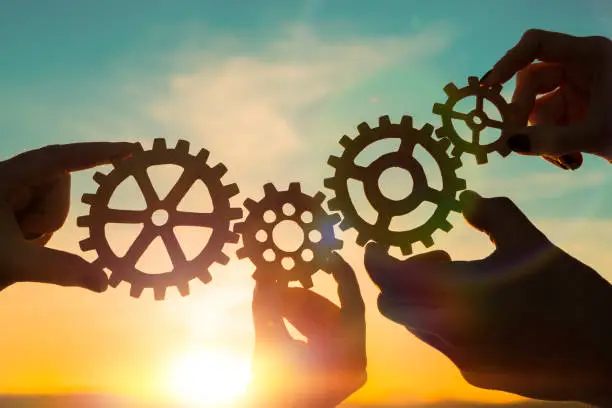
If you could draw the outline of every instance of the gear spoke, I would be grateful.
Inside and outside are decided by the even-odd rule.
[[[484,123],[487,127],[490,127],[498,129],[502,129],[503,127],[503,122],[496,120],[488,118],[487,118]]]
[[[187,261],[184,253],[176,236],[173,231],[169,230],[164,230],[161,234],[162,239],[166,247],[168,253],[170,257],[174,268],[182,267]]]
[[[148,218],[148,214],[144,211],[134,210],[121,210],[117,209],[107,208],[104,212],[104,217],[105,223],[128,223],[137,224],[145,222]]]
[[[479,95],[476,96],[476,112],[481,113],[485,112],[484,111],[483,108],[484,110],[483,104],[484,106],[484,100],[483,96],[479,94]]]
[[[469,119],[469,115],[465,113],[459,112],[452,110],[451,109],[449,116],[453,119],[457,119],[466,121]]]
[[[143,229],[134,241],[124,256],[123,260],[130,265],[133,266],[137,263],[138,260],[148,248],[155,237],[155,234],[153,234],[151,229],[146,226]]]
[[[213,227],[217,224],[216,219],[213,213],[182,212],[177,212],[172,215],[172,221],[173,225],[178,226]]]
[[[432,203],[437,204],[441,202],[444,198],[444,194],[440,191],[433,188],[429,186],[427,186],[424,190],[423,201],[431,202]]]
[[[472,132],[472,144],[477,145],[481,144],[480,143],[480,136],[481,130],[479,129],[473,129]]]
[[[184,171],[183,172],[176,183],[163,201],[170,208],[176,208],[181,200],[193,185],[198,176],[188,172]]]
[[[377,219],[375,224],[377,228],[381,228],[388,229],[390,225],[393,216],[388,213],[384,212],[379,212],[377,218]]]
[[[349,177],[360,181],[364,181],[367,173],[367,168],[364,167],[356,164],[357,163],[353,163],[352,168],[349,173],[350,175]]]
[[[146,168],[138,168],[132,173],[137,182],[140,188],[144,198],[148,207],[155,205],[160,201],[154,187],[146,171]]]

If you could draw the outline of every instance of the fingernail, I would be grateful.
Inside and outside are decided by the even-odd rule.
[[[510,149],[515,152],[521,153],[525,153],[529,152],[531,148],[530,141],[528,135],[524,134],[516,134],[509,137],[507,143]]]
[[[459,199],[460,204],[463,210],[473,208],[475,204],[478,200],[482,199],[482,196],[475,192],[470,190],[465,190],[460,194]]]
[[[564,164],[567,168],[571,170],[575,170],[579,168],[581,166],[582,162],[582,161],[577,159],[575,156],[571,155],[562,155],[559,161]]]
[[[479,81],[482,85],[483,84],[492,72],[494,70],[492,69],[491,69],[482,76]]]
[[[555,157],[547,156],[542,156],[543,159],[556,166],[564,170],[569,170],[569,167],[565,165],[562,161]]]

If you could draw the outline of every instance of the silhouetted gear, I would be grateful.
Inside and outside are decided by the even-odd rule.
[[[434,244],[432,235],[438,228],[448,232],[453,226],[446,220],[451,211],[461,211],[456,196],[457,192],[466,188],[466,182],[456,176],[456,170],[461,167],[461,160],[457,157],[451,158],[445,153],[451,143],[446,139],[436,141],[432,136],[433,126],[426,124],[420,129],[414,129],[411,116],[403,116],[400,124],[392,124],[388,116],[381,116],[379,120],[379,127],[372,129],[364,122],[357,127],[359,133],[355,140],[344,134],[339,143],[344,147],[342,156],[329,156],[328,164],[335,168],[334,176],[325,180],[324,185],[335,192],[335,197],[328,201],[328,206],[331,211],[340,211],[344,217],[339,227],[343,230],[355,228],[357,232],[357,244],[363,247],[370,239],[387,247],[394,246],[400,247],[404,255],[412,254],[412,244],[420,240],[427,248]],[[411,173],[413,181],[413,191],[402,200],[393,200],[384,196],[380,190],[378,182],[381,175],[385,170],[395,167],[404,169]],[[436,203],[437,208],[429,219],[421,225],[408,231],[393,231],[389,229],[393,217],[408,214],[424,202]],[[373,226],[360,216],[349,194],[348,183],[350,179],[361,181],[367,199],[378,214],[377,222]],[[385,139],[401,139],[398,150],[381,156],[366,167],[356,165],[355,158],[370,144]],[[433,157],[441,172],[443,186],[441,190],[434,189],[428,185],[425,170],[413,155],[414,149],[417,144],[421,146]]]
[[[232,208],[229,199],[240,192],[236,184],[224,185],[221,180],[227,169],[221,162],[213,167],[207,164],[209,152],[203,149],[195,156],[189,154],[189,142],[180,139],[174,149],[167,148],[164,139],[159,138],[154,140],[152,149],[145,152],[139,143],[138,151],[129,158],[113,163],[114,169],[107,175],[97,172],[93,178],[99,185],[95,194],[83,194],[82,201],[90,206],[89,215],[78,217],[77,226],[89,228],[90,236],[79,243],[83,251],[96,250],[98,257],[94,264],[112,271],[108,282],[115,288],[122,280],[131,283],[131,296],[139,298],[144,288],[153,288],[155,299],[164,300],[166,287],[176,286],[183,297],[189,294],[189,281],[197,277],[205,284],[212,279],[208,269],[213,263],[226,264],[230,259],[221,251],[226,243],[237,243],[239,236],[230,230],[230,221],[242,218],[242,208]],[[173,271],[161,274],[148,274],[136,269],[136,263],[157,236],[162,238],[173,265]],[[109,208],[108,204],[115,189],[131,175],[135,178],[146,202],[146,210],[121,210]],[[109,246],[105,233],[106,223],[122,223],[143,224],[143,228],[123,257],[117,256]],[[201,252],[194,258],[188,261],[172,229],[177,226],[211,227],[211,236]],[[147,173],[147,167],[168,164],[178,165],[184,169],[181,176],[164,199],[159,198]],[[207,187],[211,198],[213,209],[211,213],[201,213],[178,211],[177,207],[196,180],[201,180]],[[168,214],[168,221],[159,227],[153,223],[152,216],[156,210],[165,210]]]
[[[488,162],[487,155],[496,150],[503,158],[512,152],[507,145],[507,135],[503,132],[509,113],[509,105],[501,95],[502,86],[498,85],[491,87],[482,86],[477,77],[469,77],[467,86],[459,89],[452,83],[445,85],[444,90],[448,98],[444,104],[436,103],[433,107],[433,113],[440,115],[442,122],[442,127],[436,130],[436,135],[441,138],[447,138],[453,143],[454,147],[451,153],[456,156],[461,156],[464,152],[474,155],[478,164],[484,164]],[[500,137],[494,142],[487,144],[480,144],[480,132],[489,126],[500,130]],[[468,113],[462,113],[454,110],[455,105],[463,99],[472,96],[476,96],[476,107]],[[468,141],[462,138],[457,132],[452,122],[453,119],[463,120],[472,132],[472,140]],[[491,119],[484,110],[484,100],[491,102],[500,113],[501,121]]]
[[[299,182],[292,182],[287,190],[279,192],[271,182],[264,185],[264,197],[258,202],[248,198],[243,204],[249,213],[243,222],[235,224],[234,231],[241,234],[244,246],[237,251],[238,258],[250,258],[256,268],[253,278],[257,279],[271,279],[285,284],[291,281],[299,281],[305,289],[313,286],[312,275],[322,269],[332,250],[342,249],[342,242],[335,237],[334,227],[340,220],[339,215],[326,213],[322,206],[326,196],[320,192],[313,196],[303,193]],[[273,233],[276,226],[286,220],[293,221],[303,230],[303,242],[296,251],[284,251],[274,241]],[[289,258],[295,266],[286,269],[282,264],[283,259]],[[270,254],[271,261],[266,260],[265,252]],[[320,237],[313,236],[313,231],[317,231]],[[290,204],[293,208],[285,205]]]

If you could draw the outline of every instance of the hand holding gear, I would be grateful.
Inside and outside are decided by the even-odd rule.
[[[335,237],[333,228],[340,220],[339,215],[328,215],[322,207],[325,197],[320,191],[314,197],[301,192],[300,183],[294,182],[289,185],[288,190],[280,191],[271,183],[264,184],[264,197],[258,202],[249,198],[243,204],[249,212],[245,220],[234,225],[234,231],[242,235],[243,245],[237,252],[238,258],[250,258],[256,268],[253,277],[257,280],[268,278],[281,283],[287,283],[291,281],[299,281],[305,289],[313,286],[311,275],[323,268],[332,250],[342,249],[342,242]],[[296,223],[302,230],[302,242],[295,251],[290,251],[278,245],[274,239],[274,230],[280,224],[287,221]]]
[[[95,194],[83,194],[82,201],[90,206],[89,215],[77,218],[77,225],[89,228],[90,236],[79,243],[83,251],[95,250],[98,255],[96,264],[111,271],[109,284],[115,288],[122,280],[131,283],[131,296],[139,298],[144,288],[153,288],[156,300],[164,299],[167,286],[176,286],[183,297],[189,294],[189,281],[196,277],[207,284],[212,278],[208,270],[213,263],[225,264],[230,260],[222,251],[225,244],[238,242],[238,236],[229,229],[231,221],[242,217],[242,209],[230,207],[230,198],[239,193],[237,184],[224,185],[221,179],[228,169],[220,163],[213,167],[206,163],[209,152],[203,148],[196,156],[189,155],[189,142],[180,139],[174,149],[167,148],[164,139],[155,139],[152,150],[144,151],[141,146],[130,158],[113,163],[115,168],[108,174],[96,173],[93,178],[100,186]],[[137,269],[135,264],[157,236],[162,238],[173,265],[173,271],[161,274],[148,274]],[[130,175],[135,178],[146,202],[146,209],[141,211],[112,209],[108,205],[114,190]],[[144,224],[143,228],[124,256],[118,257],[110,247],[105,234],[106,223],[123,223]],[[188,261],[173,230],[174,226],[195,226],[212,228],[212,234],[199,255]],[[164,199],[159,198],[147,173],[148,166],[174,164],[182,167],[183,171],[179,179]],[[177,206],[196,180],[201,180],[209,190],[213,206],[212,213],[199,213],[178,211]],[[167,211],[168,219],[164,225],[157,225],[151,217],[158,210]]]

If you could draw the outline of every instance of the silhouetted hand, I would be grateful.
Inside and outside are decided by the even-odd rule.
[[[593,270],[570,256],[550,242],[509,199],[503,197],[486,199],[468,190],[460,196],[465,216],[471,225],[489,235],[497,249],[484,260],[453,262],[445,251],[435,251],[419,255],[403,261],[390,257],[375,244],[370,244],[366,249],[365,265],[371,277],[381,290],[377,304],[382,314],[403,325],[414,334],[446,355],[458,366],[466,380],[475,386],[515,393],[534,398],[556,400],[577,400],[594,403],[612,403],[610,384],[612,376],[612,286]]]
[[[365,307],[353,269],[335,252],[331,257],[327,267],[337,282],[341,308],[314,292],[301,288],[281,288],[274,283],[257,282],[253,300],[253,314],[256,340],[253,362],[253,380],[250,397],[258,407],[316,407],[321,408],[334,407],[360,388],[366,382],[366,348]],[[307,343],[294,339],[287,330],[284,319],[288,321],[307,338]]]
[[[65,286],[77,286],[100,292],[106,290],[108,283],[107,277],[103,270],[95,267],[76,255],[44,247],[55,231],[63,225],[68,214],[70,201],[70,172],[91,168],[129,155],[133,145],[129,143],[78,143],[66,145],[54,145],[23,153],[0,163],[0,249],[0,290],[14,283],[27,281],[55,284]]]
[[[537,30],[527,30],[516,46],[509,50],[482,79],[482,83],[489,86],[505,82],[517,74],[516,88],[512,100],[512,134],[508,142],[511,149],[519,153],[542,156],[557,166],[567,169],[577,169],[582,163],[581,152],[595,154],[612,161],[612,41],[604,37],[576,37],[564,34]],[[534,126],[527,127],[528,119]]]

